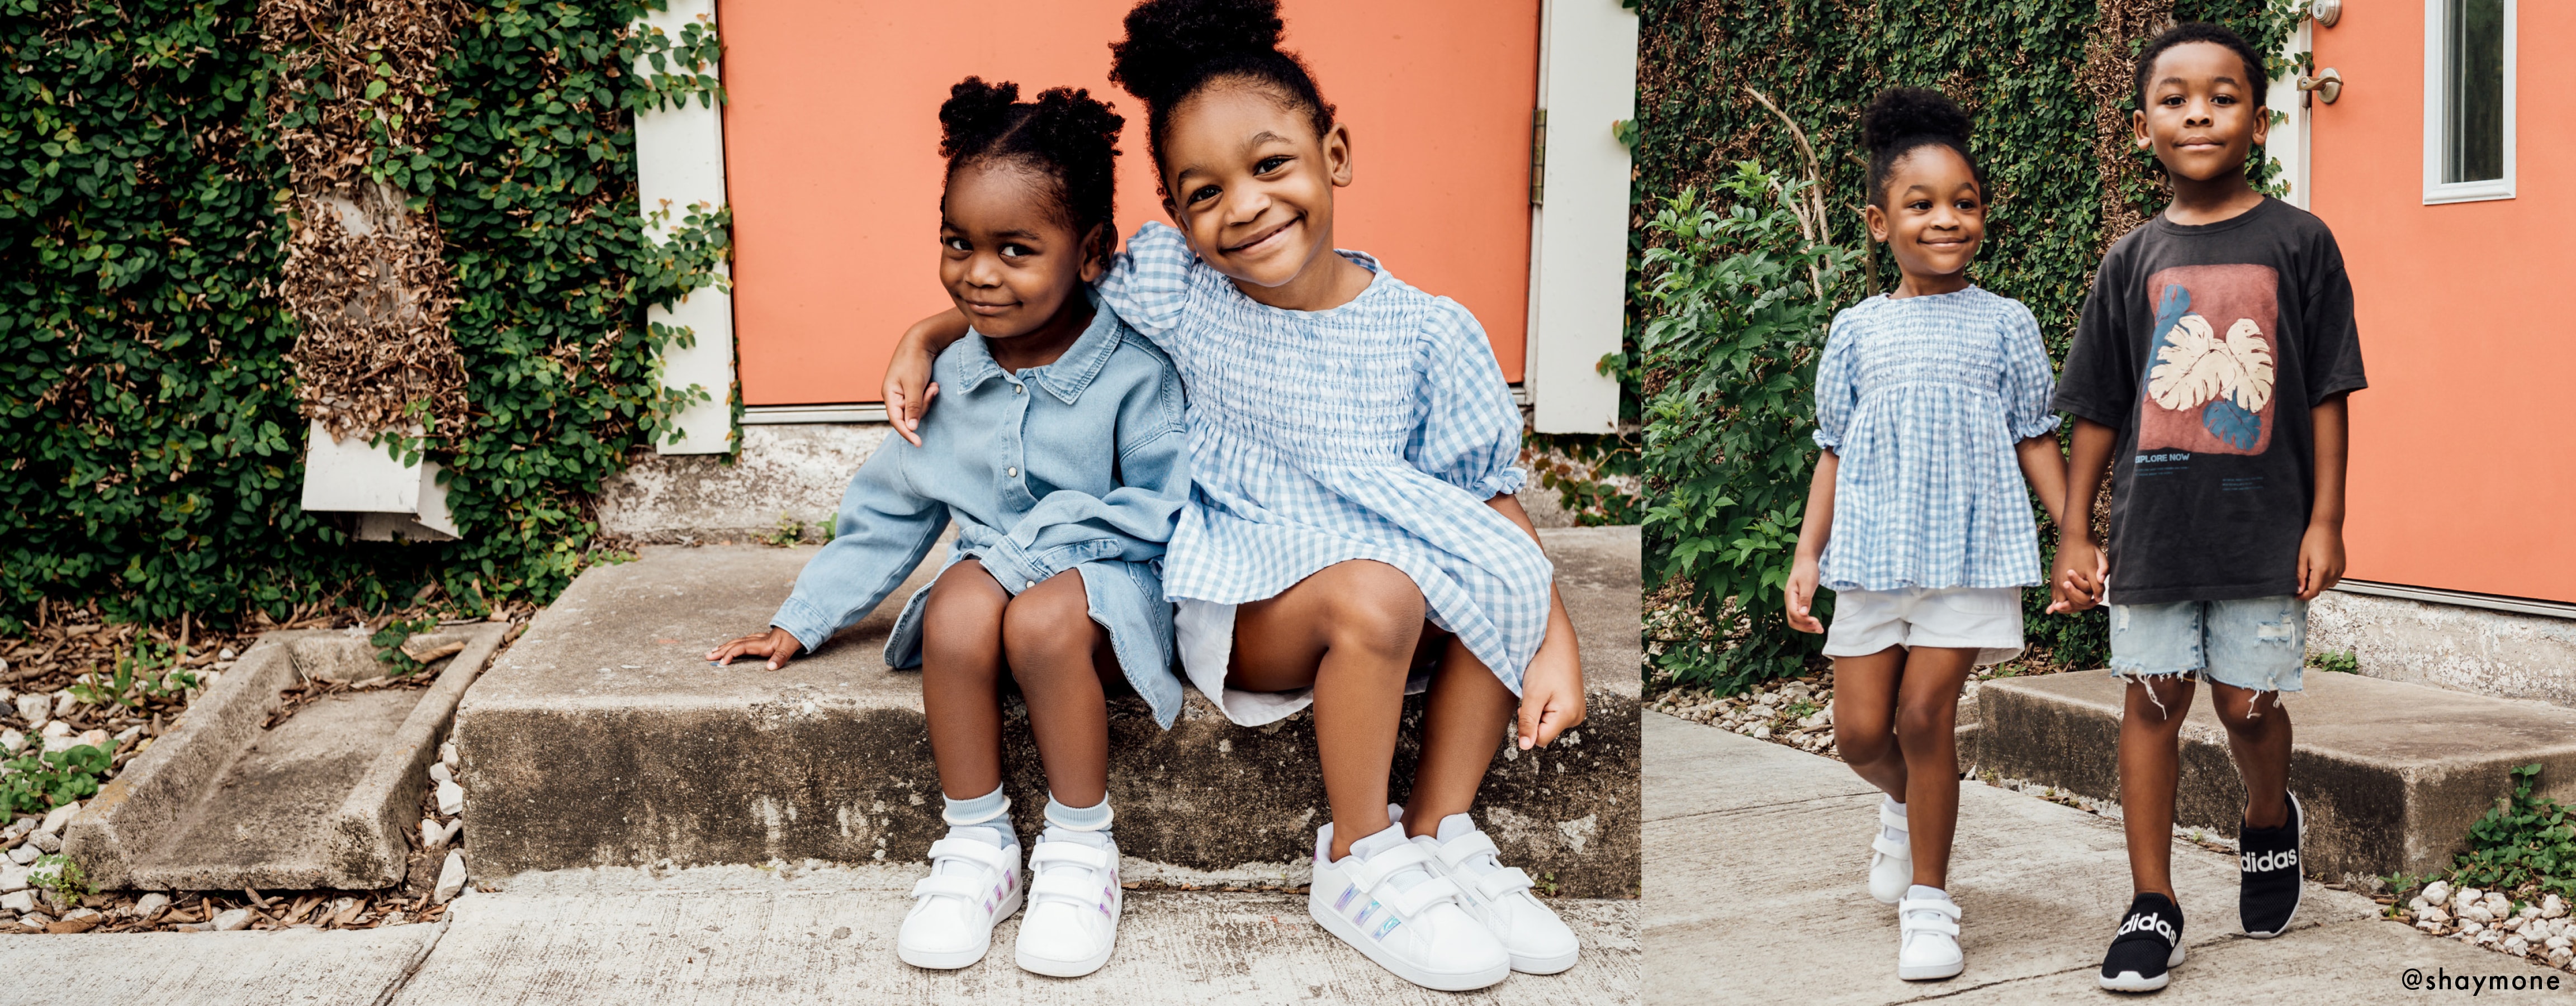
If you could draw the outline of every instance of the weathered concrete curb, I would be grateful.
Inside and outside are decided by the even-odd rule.
[[[331,931],[298,928],[279,931],[33,935],[0,938],[0,974],[10,978],[0,991],[0,1003],[150,1003],[160,1006],[306,1006],[313,1003],[360,1004],[385,1003],[433,950],[449,922]]]
[[[2308,817],[2309,835],[2303,855],[2308,872],[2368,885],[2372,878],[2398,872],[2423,875],[2446,867],[2463,845],[2469,826],[2510,789],[2509,769],[2533,763],[2544,765],[2538,788],[2561,800],[2576,798],[2576,711],[2536,702],[2505,700],[2359,676],[2310,671],[2303,691],[2286,702],[2296,731],[2290,783]],[[2117,747],[2124,685],[2105,670],[1988,681],[1980,685],[1979,767],[2106,801],[2118,799]],[[2244,795],[2221,727],[2204,696],[2198,696],[2183,729],[2177,823],[2233,837],[2241,824]]]
[[[235,889],[239,887],[373,889],[401,881],[406,865],[405,829],[415,816],[427,765],[460,697],[498,648],[509,628],[498,624],[460,627],[426,635],[432,640],[465,643],[428,690],[374,693],[374,701],[418,696],[391,736],[363,739],[378,748],[345,795],[295,794],[299,803],[328,805],[327,834],[291,836],[297,855],[246,863],[193,862],[176,843],[210,815],[226,814],[221,793],[247,753],[273,735],[261,725],[280,706],[280,692],[302,677],[344,681],[382,674],[363,638],[326,630],[272,632],[262,636],[213,689],[193,704],[178,726],[132,762],[87,805],[66,831],[66,849],[100,887],[193,890]],[[250,785],[291,786],[298,781],[290,775],[271,775]],[[233,825],[236,831],[258,832],[263,822],[245,820]]]
[[[478,877],[593,866],[736,863],[812,859],[842,863],[917,861],[943,829],[915,674],[887,670],[878,652],[897,605],[890,603],[812,657],[770,673],[751,663],[715,670],[698,658],[713,643],[763,626],[812,549],[649,548],[640,562],[586,571],[462,703],[456,733],[468,801],[466,842]],[[1511,861],[1576,898],[1632,895],[1638,864],[1637,532],[1633,527],[1543,531],[1574,615],[1590,674],[1589,721],[1548,750],[1498,757],[1481,796],[1480,819]],[[1130,876],[1186,883],[1302,884],[1324,799],[1313,761],[1311,716],[1246,731],[1194,695],[1172,731],[1157,729],[1138,700],[1113,703],[1111,789]],[[1024,832],[1038,828],[1044,784],[1024,715],[1006,721],[1010,787]],[[1409,740],[1399,749],[1395,776],[1408,779],[1416,752]],[[1420,719],[1419,697],[1406,705],[1408,722]]]

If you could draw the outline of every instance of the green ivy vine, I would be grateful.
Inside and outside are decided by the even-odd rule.
[[[323,600],[376,608],[445,591],[448,603],[472,613],[504,599],[547,601],[571,579],[597,536],[587,501],[632,451],[667,433],[663,419],[707,390],[673,393],[659,386],[657,351],[688,333],[648,322],[647,309],[716,282],[729,221],[721,207],[680,207],[666,240],[636,204],[632,115],[683,101],[721,102],[721,86],[693,66],[712,61],[719,42],[700,25],[674,37],[629,28],[658,0],[482,0],[464,5],[426,143],[374,150],[369,173],[398,187],[442,229],[459,299],[450,327],[469,371],[470,421],[415,446],[445,465],[462,541],[428,544],[354,542],[336,519],[299,509],[304,433],[286,360],[296,329],[273,292],[288,231],[287,177],[264,117],[278,67],[261,49],[254,0],[0,0],[0,214],[0,632],[14,631],[40,598],[98,603],[116,620],[165,620],[189,611],[212,624]]]

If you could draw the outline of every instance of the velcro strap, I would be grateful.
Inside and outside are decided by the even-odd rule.
[[[1954,921],[1908,916],[1901,921],[1901,932],[1908,934],[1918,932],[1934,932],[1946,934],[1955,938],[1961,931],[1960,925]]]
[[[1107,850],[1093,847],[1070,841],[1039,842],[1033,849],[1028,864],[1035,873],[1045,866],[1069,864],[1096,871],[1109,866],[1109,854]]]
[[[1534,882],[1525,872],[1516,867],[1506,867],[1483,875],[1475,880],[1476,889],[1487,899],[1497,899],[1513,893],[1534,888]]]
[[[1026,891],[1029,897],[1036,900],[1058,900],[1088,905],[1102,900],[1105,885],[1098,884],[1096,879],[1067,871],[1040,875],[1032,881]]]
[[[1892,839],[1882,834],[1873,839],[1872,848],[1875,852],[1902,859],[1910,859],[1910,846],[1908,842]]]
[[[1379,901],[1394,908],[1406,919],[1415,919],[1432,906],[1445,901],[1454,902],[1461,896],[1458,887],[1447,878],[1434,878],[1404,889],[1374,895]]]
[[[1477,830],[1459,838],[1440,844],[1438,858],[1447,865],[1455,868],[1480,855],[1498,855],[1499,850],[1484,832]]]
[[[1428,868],[1433,858],[1418,845],[1409,842],[1394,849],[1387,850],[1353,863],[1344,869],[1354,885],[1364,891],[1374,893],[1387,876],[1407,868]]]
[[[991,893],[976,878],[951,874],[936,874],[917,881],[911,897],[948,896],[960,898],[970,902],[978,902]]]
[[[1942,899],[1902,899],[1899,906],[1901,928],[1908,931],[1920,929],[1945,931],[1955,936],[1959,930],[1956,920],[1961,916],[1961,908],[1953,901]],[[1922,913],[1937,913],[1941,918],[1921,918]]]
[[[1880,823],[1883,827],[1902,832],[1908,831],[1909,818],[1890,810],[1883,802],[1878,809]]]
[[[1004,849],[968,839],[944,839],[935,840],[930,849],[930,859],[935,864],[942,859],[962,859],[996,871],[1016,868],[1015,857]]]

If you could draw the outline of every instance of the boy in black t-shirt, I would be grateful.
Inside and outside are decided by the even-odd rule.
[[[2051,579],[2054,611],[2111,603],[2112,670],[2129,682],[2119,750],[2122,803],[2135,897],[2101,968],[2102,987],[2126,992],[2161,989],[2184,954],[2170,868],[2180,729],[2197,681],[2207,681],[2249,797],[2242,834],[2240,917],[2247,934],[2264,938],[2284,932],[2299,903],[2301,813],[2286,784],[2293,733],[2279,693],[2300,690],[2307,602],[2342,575],[2346,394],[2364,387],[2350,288],[2334,237],[2317,217],[2254,191],[2245,173],[2249,153],[2268,133],[2262,56],[2232,30],[2189,22],[2158,36],[2138,57],[2135,138],[2169,173],[2175,198],[2158,216],[2119,240],[2106,255],[2086,304],[2054,404],[2076,417],[2063,538]],[[2107,556],[2089,538],[2090,512],[2106,467],[2116,474]]]

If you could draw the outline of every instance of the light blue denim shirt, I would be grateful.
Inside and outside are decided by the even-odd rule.
[[[1066,570],[1080,570],[1092,619],[1107,628],[1126,678],[1168,729],[1182,706],[1181,684],[1171,670],[1172,612],[1161,590],[1160,560],[1188,494],[1184,387],[1166,355],[1102,306],[1087,330],[1054,363],[1010,373],[994,361],[982,336],[971,333],[944,352],[933,364],[940,400],[920,426],[921,448],[892,435],[855,475],[838,510],[836,536],[801,572],[794,591],[772,620],[811,651],[876,608],[924,558],[952,517],[959,533],[944,567],[974,557],[1013,595]],[[918,667],[926,586],[911,597],[886,643],[885,658],[894,668]]]

